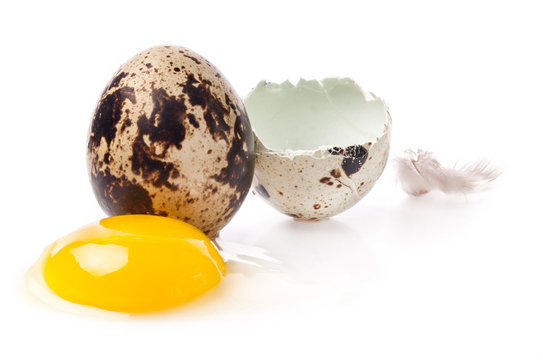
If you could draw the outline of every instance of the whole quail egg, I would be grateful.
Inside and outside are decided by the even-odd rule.
[[[250,188],[254,170],[254,138],[243,103],[221,72],[205,58],[186,48],[174,46],[158,46],[141,52],[123,65],[107,85],[97,105],[89,132],[87,160],[92,187],[100,205],[108,215],[137,214],[154,214],[172,217],[193,224],[213,239],[219,230],[226,225],[239,208]]]
[[[281,212],[299,220],[313,221],[333,216],[351,207],[368,193],[382,173],[388,159],[391,121],[387,105],[383,100],[371,93],[362,90],[353,80],[346,78],[328,78],[321,81],[301,79],[295,86],[287,80],[280,84],[260,82],[245,99],[245,104],[256,138],[256,163],[254,185],[255,191]]]

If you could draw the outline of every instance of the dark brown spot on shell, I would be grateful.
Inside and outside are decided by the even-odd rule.
[[[173,190],[178,188],[169,181],[178,171],[173,164],[162,160],[166,157],[167,150],[172,146],[181,149],[185,135],[185,130],[183,122],[186,117],[186,108],[183,101],[178,99],[174,96],[168,95],[164,89],[153,89],[152,95],[154,107],[148,119],[143,113],[138,120],[138,133],[132,145],[132,170],[134,173],[142,176],[144,180],[156,187],[165,186]],[[144,136],[149,136],[150,145],[147,145],[144,140]],[[157,153],[157,146],[160,146],[161,152]]]
[[[341,173],[339,169],[334,169],[330,171],[330,173],[334,178],[338,178],[341,177]]]
[[[365,162],[367,158],[368,154],[367,150],[361,145],[356,145],[345,148],[344,153],[344,158],[341,165],[346,175],[350,177],[353,174],[359,171]]]
[[[125,102],[127,99],[135,105],[136,101],[133,88],[129,87],[122,87],[105,96],[102,97],[95,112],[91,127],[91,134],[89,139],[88,148],[89,150],[100,145],[101,139],[104,138],[108,146],[115,137],[117,132],[116,125],[122,120],[123,114],[122,110]],[[111,86],[105,90],[104,94],[110,90]]]
[[[228,142],[228,138],[230,127],[224,120],[229,117],[231,109],[223,107],[222,103],[213,95],[210,89],[210,81],[205,81],[199,82],[194,76],[193,74],[189,74],[187,78],[186,83],[182,85],[182,90],[186,95],[188,100],[191,105],[201,107],[203,111],[204,119],[207,125],[207,129],[216,141],[220,138]]]
[[[319,204],[315,204],[314,203],[313,208],[316,210],[320,209],[321,205]]]
[[[195,63],[200,64],[202,63],[195,57],[185,54],[184,55],[184,56],[194,61]]]
[[[330,177],[324,177],[319,180],[322,183],[330,186],[334,184]]]
[[[187,114],[188,120],[189,118],[189,123],[196,128],[199,128],[199,124],[195,117],[192,113],[188,113],[190,114]]]
[[[121,80],[128,76],[128,73],[124,72],[121,72],[115,76],[111,81],[110,86],[109,84],[109,89],[111,89],[119,86]]]
[[[324,177],[319,180],[321,183],[327,183],[332,179],[329,177]]]
[[[257,193],[266,199],[270,197],[269,193],[268,192],[263,185],[260,184],[254,187],[254,188]]]
[[[110,174],[109,168],[104,171],[97,171],[91,175],[91,180],[92,187],[99,204],[108,215],[137,214],[151,214],[155,213],[153,207],[151,198],[147,190],[135,183],[127,180],[125,176],[118,178]],[[97,164],[94,162],[90,165],[95,169]]]
[[[232,102],[227,94],[225,94],[225,102],[231,109],[236,110],[236,107],[234,103]]]
[[[235,189],[235,193],[231,195],[229,205],[229,211],[224,215],[226,219],[232,216],[238,210],[250,189],[254,172],[255,161],[254,144],[254,138],[244,109],[238,109],[239,114],[236,118],[234,126],[234,134],[226,158],[227,162],[227,166],[222,168],[219,174],[211,177],[216,181],[223,184],[228,184],[231,188]]]
[[[212,176],[213,179],[223,184],[227,184],[242,194],[238,200],[240,205],[250,188],[254,171],[254,140],[252,131],[247,131],[250,127],[247,116],[244,109],[238,109],[239,113],[234,124],[234,134],[226,158],[227,162],[227,166],[221,169],[220,174]]]
[[[129,109],[126,109],[125,112],[127,116],[126,117],[122,123],[121,128],[121,132],[124,132],[126,128],[131,126],[132,124],[132,122],[129,117],[130,113]]]

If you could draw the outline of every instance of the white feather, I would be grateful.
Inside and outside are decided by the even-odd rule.
[[[396,158],[395,162],[399,180],[404,191],[413,196],[420,196],[432,190],[439,190],[445,193],[467,193],[479,191],[485,188],[487,184],[499,177],[499,171],[491,166],[488,161],[483,160],[457,168],[442,166],[435,158],[431,152],[420,150],[415,151],[405,150],[406,156]]]

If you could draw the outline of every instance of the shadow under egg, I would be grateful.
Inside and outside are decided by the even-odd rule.
[[[286,275],[294,281],[318,285],[335,286],[351,290],[358,287],[368,278],[372,262],[367,245],[362,235],[349,226],[337,220],[332,219],[316,222],[295,222],[285,219],[265,226],[251,237],[251,244],[235,243],[225,240],[220,243],[225,249],[238,254],[227,260],[227,273],[240,273],[247,276],[252,276],[256,273],[269,272],[278,272]]]

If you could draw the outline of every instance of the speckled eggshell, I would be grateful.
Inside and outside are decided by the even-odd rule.
[[[199,54],[185,48],[172,46],[160,46],[143,51],[123,65],[107,86],[99,101],[90,127],[88,146],[88,168],[93,189],[100,206],[110,215],[146,213],[174,217],[196,226],[212,238],[226,225],[239,208],[250,188],[254,170],[254,138],[243,103],[219,70]]]
[[[316,221],[336,215],[351,207],[369,192],[384,170],[389,154],[390,132],[388,124],[383,134],[376,142],[350,146],[344,148],[338,147],[293,153],[289,151],[275,151],[267,148],[256,138],[256,161],[254,187],[255,191],[281,212],[292,217],[297,220],[308,221]]]

